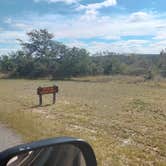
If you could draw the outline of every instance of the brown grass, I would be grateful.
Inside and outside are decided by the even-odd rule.
[[[152,81],[146,82],[140,77],[104,77],[90,77],[73,79],[72,81],[64,81],[32,80],[0,80],[0,108],[0,120],[6,123],[24,136],[25,141],[30,141],[42,138],[61,136],[73,136],[83,138],[92,144],[96,154],[99,165],[165,165],[166,161],[166,107],[166,83],[164,80],[159,82]],[[58,99],[56,105],[46,105],[51,103],[52,96],[48,95],[44,97],[44,107],[37,107],[38,101],[36,93],[36,88],[39,86],[53,85],[54,83],[58,84],[60,91],[58,95]]]

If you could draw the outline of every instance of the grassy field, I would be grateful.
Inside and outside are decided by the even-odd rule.
[[[66,81],[32,80],[0,80],[0,121],[6,123],[15,130],[23,135],[25,141],[30,141],[42,138],[62,136],[72,136],[82,138],[88,141],[93,147],[95,151],[99,165],[106,166],[115,165],[154,165],[165,166],[166,162],[166,81],[154,81],[144,82],[142,78],[137,77],[125,77],[117,76],[115,77],[93,77],[79,78]],[[42,107],[38,107],[38,98],[36,94],[36,90],[38,86],[54,85],[56,83],[59,87],[60,91],[55,105],[51,105],[52,99],[51,94],[43,97],[44,104]]]

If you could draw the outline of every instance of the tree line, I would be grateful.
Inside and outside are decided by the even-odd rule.
[[[10,77],[25,78],[52,77],[53,79],[58,78],[67,78],[80,76],[95,75],[113,75],[117,74],[130,75],[143,75],[147,79],[152,79],[156,75],[160,75],[166,78],[166,50],[162,50],[160,54],[156,55],[147,55],[133,54],[127,55],[119,54],[107,51],[103,52],[96,53],[92,55],[85,49],[81,48],[73,47],[69,47],[57,41],[53,40],[54,36],[45,29],[38,30],[34,30],[28,33],[27,34],[29,40],[27,41],[19,40],[21,47],[21,49],[15,52],[11,52],[10,54],[0,56],[0,72],[7,73]]]

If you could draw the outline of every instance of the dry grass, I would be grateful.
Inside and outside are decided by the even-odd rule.
[[[165,165],[166,161],[166,108],[166,83],[164,80],[159,82],[149,81],[151,82],[144,82],[142,78],[126,77],[116,76],[118,77],[104,77],[90,77],[73,79],[72,81],[58,81],[58,82],[43,80],[0,80],[0,120],[6,123],[24,136],[26,142],[27,141],[36,140],[41,138],[61,136],[73,136],[83,138],[92,144],[96,154],[99,165]],[[59,85],[60,91],[58,95],[57,105],[45,105],[51,103],[51,95],[44,96],[44,102],[45,106],[37,108],[38,100],[36,93],[36,88],[39,86],[52,85],[56,83]]]

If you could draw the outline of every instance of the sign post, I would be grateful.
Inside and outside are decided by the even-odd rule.
[[[56,93],[53,93],[53,104],[55,104],[56,100]]]
[[[55,104],[56,100],[56,93],[58,93],[58,86],[53,86],[51,87],[38,87],[37,92],[37,93],[39,97],[39,104],[41,107],[42,103],[42,95],[47,94],[53,94],[53,104]]]

